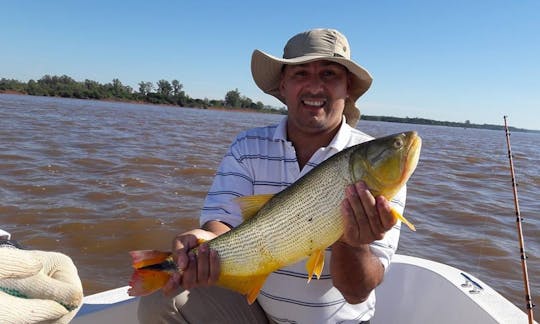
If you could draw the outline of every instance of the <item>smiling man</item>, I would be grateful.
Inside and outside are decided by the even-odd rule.
[[[301,169],[317,149],[328,144],[338,131],[343,118],[343,111],[345,102],[348,95],[348,72],[342,65],[327,61],[315,61],[299,65],[284,65],[280,86],[280,93],[287,104],[288,109],[287,134],[290,141],[301,145],[302,149],[298,151],[303,155],[296,155]]]
[[[369,140],[370,136],[356,129],[360,113],[354,102],[371,86],[372,78],[364,68],[351,60],[349,43],[343,34],[333,29],[314,29],[296,35],[289,40],[284,49],[283,59],[255,50],[252,56],[251,69],[256,84],[265,92],[281,100],[288,107],[288,115],[279,124],[251,129],[240,133],[231,145],[220,165],[202,210],[200,220],[201,228],[179,234],[173,240],[174,260],[183,273],[174,275],[166,287],[167,296],[159,292],[141,299],[138,318],[144,323],[168,322],[189,323],[368,323],[375,311],[375,287],[380,284],[398,245],[400,226],[390,213],[391,206],[402,214],[405,201],[405,189],[390,202],[382,197],[373,197],[363,182],[349,186],[341,206],[345,227],[344,235],[325,252],[326,261],[320,280],[313,280],[306,286],[305,260],[281,269],[269,275],[255,303],[248,306],[243,295],[215,286],[220,270],[219,255],[205,244],[198,245],[199,239],[207,240],[222,234],[239,225],[243,220],[233,199],[239,196],[276,193],[284,189],[320,163],[345,148]],[[198,246],[197,257],[191,250]]]

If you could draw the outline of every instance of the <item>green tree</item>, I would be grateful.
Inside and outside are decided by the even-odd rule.
[[[117,97],[121,97],[121,96],[123,92],[123,86],[120,80],[116,78],[115,77],[112,81],[112,92],[113,96]]]
[[[0,81],[0,90],[12,90],[22,92],[24,92],[25,88],[25,84],[17,80],[11,79],[2,78]]]
[[[26,92],[31,95],[40,95],[41,93],[40,88],[36,81],[32,79],[28,81],[26,89],[28,90]]]
[[[86,94],[87,98],[96,99],[100,99],[105,98],[105,94],[106,90],[105,91],[104,86],[97,82],[92,80],[86,79],[83,84],[84,93]]]
[[[241,102],[240,105],[241,108],[252,108],[253,102],[251,99],[245,96],[242,96],[240,102]]]
[[[230,107],[240,107],[241,105],[241,97],[240,93],[237,88],[234,90],[228,91],[225,97],[225,106]]]
[[[257,103],[255,105],[255,109],[260,110],[264,109],[264,105],[261,101],[257,101]]]
[[[153,88],[153,86],[152,82],[146,82],[142,81],[138,83],[139,87],[139,91],[137,92],[143,96],[145,96],[152,92]]]
[[[174,96],[180,95],[181,89],[182,91],[183,86],[178,80],[174,79],[173,81],[172,79],[172,91]]]
[[[173,88],[172,87],[169,81],[162,79],[157,82],[158,92],[159,93],[164,96],[167,97],[169,97]]]

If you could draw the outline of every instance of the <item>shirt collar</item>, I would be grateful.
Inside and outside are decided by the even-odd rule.
[[[287,142],[287,116],[285,116],[285,117],[281,119],[280,123],[278,124],[274,134],[273,140],[278,141],[282,141]]]
[[[349,142],[352,132],[352,127],[346,123],[346,119],[344,115],[342,121],[340,128],[337,133],[329,144],[327,148],[332,148],[336,150],[336,151],[340,151],[346,148],[346,147]]]
[[[352,131],[352,127],[346,123],[346,119],[344,115],[343,117],[340,128],[337,133],[328,146],[328,148],[332,148],[338,151],[340,151],[344,149],[349,141]],[[273,140],[287,142],[287,116],[285,116],[280,122],[277,126],[276,130],[274,134]]]

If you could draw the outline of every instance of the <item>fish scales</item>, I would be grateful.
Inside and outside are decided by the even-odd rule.
[[[210,242],[210,247],[218,252],[222,261],[221,270],[231,275],[244,276],[276,270],[284,264],[288,264],[329,246],[339,238],[343,231],[343,224],[340,212],[340,203],[345,197],[345,187],[353,182],[349,166],[350,155],[352,151],[344,151],[331,163],[323,163],[299,181],[278,194],[266,205],[259,212],[256,216],[236,228],[235,235],[219,237]],[[325,183],[332,183],[328,186],[320,185]]]
[[[310,280],[313,273],[318,277],[321,273],[324,260],[324,250],[335,242],[343,233],[343,220],[340,210],[341,203],[346,197],[346,187],[361,180],[365,183],[374,196],[382,195],[389,200],[404,186],[416,167],[420,155],[421,140],[415,131],[393,135],[356,145],[337,153],[317,166],[300,179],[281,192],[272,197],[265,195],[237,198],[247,219],[242,224],[228,232],[215,238],[208,242],[210,248],[218,252],[220,259],[220,274],[217,285],[236,291],[246,296],[248,303],[253,303],[269,274],[278,269],[309,257],[305,267]],[[176,269],[170,252],[145,250],[130,252],[135,270],[131,278],[129,294],[133,296],[147,295],[164,286]],[[391,209],[391,214],[414,230],[414,226],[409,222],[395,209]]]

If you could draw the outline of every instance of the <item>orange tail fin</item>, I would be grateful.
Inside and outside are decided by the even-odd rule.
[[[130,287],[128,290],[128,294],[131,296],[143,296],[148,295],[162,288],[168,281],[172,274],[163,271],[147,270],[135,270],[133,274],[129,283]]]
[[[148,266],[152,265],[156,265],[161,263],[171,256],[171,252],[163,252],[155,250],[139,250],[137,251],[131,251],[129,252],[132,258],[132,264],[133,268],[138,269]]]
[[[131,296],[142,296],[150,294],[164,286],[172,275],[172,269],[174,272],[174,263],[172,262],[171,253],[149,250],[145,250],[141,251],[131,251],[130,254],[134,260],[132,265],[135,269],[129,282],[130,288],[127,293]]]

